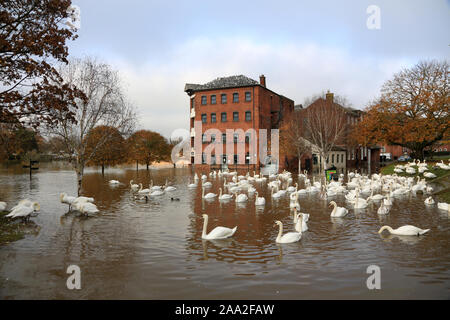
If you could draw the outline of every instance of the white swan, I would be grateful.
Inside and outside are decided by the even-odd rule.
[[[388,214],[390,210],[391,209],[387,206],[385,206],[384,202],[381,202],[381,204],[378,210],[377,209],[377,214],[384,215]]]
[[[149,195],[152,196],[160,196],[164,194],[164,190],[162,190],[156,189],[158,190],[151,191]]]
[[[76,198],[72,203],[73,206],[78,203],[82,203],[87,202],[93,203],[94,202],[94,198],[90,197],[89,197],[80,196]]]
[[[265,204],[265,199],[264,197],[260,197],[258,196],[258,192],[255,192],[256,196],[255,202],[255,206],[264,206]]]
[[[233,229],[219,226],[215,228],[207,234],[206,232],[207,228],[208,220],[208,216],[207,214],[203,214],[202,216],[204,220],[203,228],[202,233],[202,239],[208,239],[206,240],[213,239],[224,239],[233,236],[237,229],[237,225]]]
[[[190,180],[189,183],[187,187],[190,188],[196,188],[197,187],[197,183],[190,183]]]
[[[361,198],[359,198],[359,194],[357,191],[356,196],[354,202],[354,208],[356,209],[360,209],[368,207],[366,206],[368,205],[366,200]]]
[[[374,201],[379,201],[384,199],[384,196],[380,194],[375,194],[374,196],[373,192],[373,188],[371,191],[371,195],[367,198],[367,201],[373,200]]]
[[[162,189],[162,186],[153,185],[153,180],[151,180],[150,183],[150,187],[149,187],[151,191],[160,190]]]
[[[426,206],[427,205],[434,205],[435,203],[434,199],[430,196],[431,197],[426,198],[424,202]]]
[[[5,202],[0,202],[0,211],[6,211],[7,203]]]
[[[248,200],[248,196],[245,194],[240,194],[238,195],[236,194],[235,202],[246,202]]]
[[[88,202],[80,202],[75,205],[76,210],[77,210],[86,215],[91,214],[95,214],[99,212],[99,211],[96,205],[92,203]]]
[[[331,213],[330,216],[333,217],[342,217],[348,214],[348,210],[346,208],[342,207],[338,207],[336,202],[335,201],[331,201],[329,204],[330,206],[334,206],[334,208]]]
[[[212,185],[212,183],[210,182],[206,182],[202,183],[202,186],[205,187],[211,187]]]
[[[139,183],[140,189],[138,191],[139,194],[146,194],[150,192],[150,189],[146,188],[147,189],[143,189],[143,186],[141,182],[140,185]]]
[[[437,207],[442,210],[444,210],[450,212],[450,204],[446,203],[442,202],[444,203],[438,203]]]
[[[139,189],[139,185],[137,184],[133,184],[133,180],[130,180],[130,187],[132,191],[137,191]]]
[[[279,226],[279,230],[278,235],[276,239],[276,243],[290,243],[297,242],[301,239],[302,233],[296,232],[289,232],[283,235],[282,236],[283,230],[283,226],[282,222],[277,220],[274,226],[278,225]]]
[[[69,212],[71,209],[71,207],[74,202],[76,199],[77,198],[73,196],[69,196],[65,193],[61,193],[60,196],[60,202],[62,203],[69,204]]]
[[[431,229],[426,229],[424,230],[414,226],[410,225],[406,225],[393,230],[390,226],[385,226],[381,227],[379,231],[377,232],[381,234],[384,230],[388,230],[391,234],[397,235],[416,236],[422,235],[429,231]]]
[[[205,199],[211,199],[216,197],[217,195],[213,193],[209,193],[205,195],[205,188],[203,185],[202,190],[202,198]]]
[[[422,175],[425,175],[423,176],[430,179],[438,177],[434,174],[430,172],[426,172]]]
[[[294,216],[295,230],[300,233],[305,232],[308,230],[308,227],[306,222],[309,220],[309,214],[303,213],[297,213],[297,210],[294,210]]]
[[[168,183],[168,179],[166,179],[166,182],[164,187],[164,191],[174,191],[178,188],[171,186],[169,186]]]
[[[121,183],[117,180],[109,180],[109,184],[119,184]]]
[[[219,188],[219,195],[218,199],[221,200],[228,200],[232,199],[232,195],[230,194],[222,194],[222,188]]]
[[[29,219],[32,213],[40,210],[40,204],[36,202],[32,202],[31,206],[26,205],[16,206],[14,208],[6,217],[11,218],[21,218],[25,220]]]
[[[390,196],[390,192],[389,194],[388,192],[387,197],[386,199],[383,199],[383,202],[385,206],[392,206],[393,203],[391,198]]]

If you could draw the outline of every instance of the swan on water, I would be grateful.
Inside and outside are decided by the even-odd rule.
[[[109,180],[109,184],[119,184],[121,183],[117,180]]]
[[[7,203],[5,202],[0,202],[0,211],[6,211]]]
[[[133,184],[133,180],[130,180],[130,186],[133,191],[137,191],[139,189],[139,185],[137,184]]]
[[[334,208],[331,213],[330,216],[333,217],[342,217],[348,214],[348,210],[346,208],[342,207],[338,207],[336,202],[335,201],[331,201],[329,204],[329,206],[334,206]]]
[[[279,231],[276,239],[276,243],[290,243],[297,242],[301,239],[302,233],[296,232],[289,232],[283,235],[283,226],[282,222],[277,220],[274,226],[275,228],[277,224],[279,227]]]
[[[222,188],[219,188],[219,195],[218,199],[221,200],[228,200],[232,199],[233,196],[230,194],[222,194]]]
[[[264,206],[265,204],[265,199],[264,197],[260,197],[258,196],[258,192],[255,192],[256,197],[255,201],[255,205],[258,206]]]
[[[421,229],[417,227],[410,225],[407,225],[394,229],[389,226],[382,226],[378,232],[380,235],[384,230],[388,230],[391,234],[397,235],[416,236],[422,235],[428,232],[431,229]]]
[[[210,240],[211,239],[224,239],[233,236],[237,229],[236,225],[233,229],[225,227],[219,226],[215,228],[207,234],[208,216],[207,214],[203,214],[202,216],[204,220],[202,234],[202,239]]]
[[[390,209],[388,206],[385,206],[384,201],[382,201],[380,206],[377,211],[377,214],[384,215],[389,213]]]
[[[211,199],[216,197],[217,195],[213,193],[207,193],[205,196],[205,188],[203,185],[202,190],[202,198],[205,199]]]
[[[426,206],[427,205],[434,205],[435,203],[434,199],[430,196],[431,197],[426,198],[424,202]]]

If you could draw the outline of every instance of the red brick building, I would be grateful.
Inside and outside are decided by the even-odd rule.
[[[294,101],[267,88],[265,76],[261,74],[259,82],[242,75],[218,78],[205,84],[186,84],[184,91],[189,95],[190,101],[191,163],[203,169],[219,168],[225,165],[232,168],[242,168],[256,170],[268,159],[260,159],[259,151],[260,147],[260,129],[267,129],[267,151],[270,157],[271,143],[270,138],[271,134],[270,130],[279,128],[280,122],[284,117],[288,117],[294,108]],[[223,152],[218,152],[216,148],[209,153],[211,142],[218,142],[221,138]],[[201,124],[201,137],[198,136],[194,126],[196,122]],[[233,132],[242,128],[241,134]],[[232,130],[231,135],[226,133],[227,129]],[[242,157],[242,149],[246,155]],[[201,150],[201,155],[195,152]],[[245,134],[245,139],[241,136]],[[251,143],[255,143],[252,148]]]
[[[338,170],[339,173],[343,173],[347,170],[358,169],[358,170],[367,171],[370,162],[370,169],[372,173],[378,171],[380,167],[380,146],[374,146],[366,147],[353,143],[351,137],[351,133],[354,126],[363,119],[364,111],[342,106],[335,102],[333,93],[328,92],[325,98],[319,98],[307,107],[298,111],[306,116],[308,112],[305,112],[307,108],[313,108],[324,106],[329,109],[331,114],[333,114],[332,110],[345,113],[347,131],[347,135],[336,146],[330,153],[329,159],[326,159],[326,167],[330,167],[334,165]],[[308,171],[317,172],[321,166],[322,159],[316,154],[312,153],[302,157],[302,168],[306,168]]]

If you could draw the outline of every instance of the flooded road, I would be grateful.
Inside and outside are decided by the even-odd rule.
[[[65,163],[42,164],[31,180],[27,172],[18,167],[0,168],[0,201],[6,201],[9,208],[20,200],[26,198],[40,201],[41,213],[32,220],[41,227],[39,233],[0,247],[0,299],[348,299],[398,299],[421,298],[450,299],[450,216],[436,207],[426,207],[423,202],[426,197],[420,194],[395,199],[390,214],[385,217],[377,216],[378,203],[357,212],[349,207],[342,195],[334,198],[338,205],[349,208],[349,214],[343,218],[330,218],[329,201],[320,200],[318,194],[300,197],[301,211],[309,213],[308,231],[304,233],[300,242],[280,245],[274,242],[279,229],[273,227],[275,219],[284,223],[284,232],[293,231],[293,221],[288,196],[277,201],[271,200],[270,191],[266,185],[254,184],[260,196],[266,197],[266,205],[262,210],[256,209],[253,195],[244,206],[231,201],[224,203],[202,200],[200,183],[196,189],[188,189],[187,185],[192,177],[191,169],[160,169],[156,170],[110,169],[103,176],[96,170],[87,170],[83,186],[84,195],[94,197],[100,212],[97,216],[86,218],[68,212],[68,206],[59,202],[59,192],[76,195],[76,176]],[[151,178],[155,185],[163,185],[167,179],[177,190],[146,202],[134,200],[128,184],[131,179],[147,188]],[[238,227],[234,237],[226,240],[205,241],[201,239],[204,212],[209,215],[208,232],[216,226]],[[430,230],[424,237],[407,237],[380,235],[376,233],[382,225],[389,225],[395,228],[407,224]],[[81,290],[69,290],[66,286],[68,265],[78,265],[81,270]],[[369,276],[366,272],[368,265],[378,265],[381,271],[381,290],[369,290],[365,284]],[[214,185],[206,191],[218,194],[223,178],[207,179]],[[115,187],[108,184],[112,178],[123,183]],[[171,197],[181,199],[172,202]]]

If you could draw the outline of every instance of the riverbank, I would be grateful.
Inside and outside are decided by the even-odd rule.
[[[402,173],[395,173],[399,176],[415,177],[419,176],[426,179],[427,183],[432,183],[438,186],[438,190],[436,190],[432,195],[437,197],[438,201],[442,201],[450,203],[450,174],[449,170],[445,170],[435,167],[435,163],[428,163],[428,171],[436,175],[436,178],[427,178],[423,176],[423,174],[416,173],[412,175],[404,172]],[[385,175],[395,174],[394,170],[395,166],[403,163],[393,163],[381,169],[381,174]]]
[[[19,240],[23,239],[26,234],[34,234],[39,232],[40,227],[36,225],[32,220],[27,223],[23,223],[19,220],[15,221],[5,216],[10,212],[4,211],[0,211],[0,246]]]

